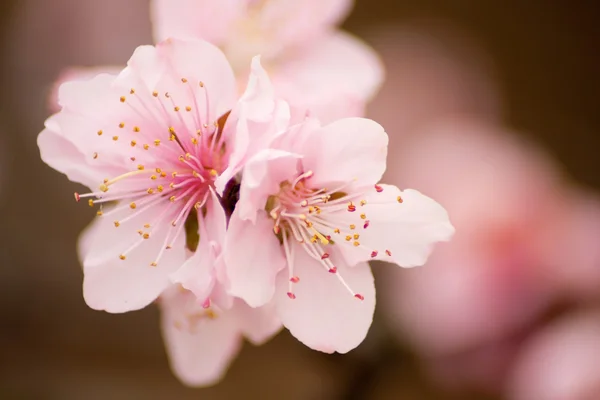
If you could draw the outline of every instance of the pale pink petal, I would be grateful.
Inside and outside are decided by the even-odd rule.
[[[146,241],[136,231],[148,222],[146,213],[138,213],[128,221],[121,224],[118,228],[114,226],[113,220],[122,220],[132,210],[128,208],[113,215],[108,215],[108,211],[94,222],[93,239],[82,239],[82,249],[86,250],[82,260],[84,271],[83,291],[85,300],[89,307],[114,313],[126,312],[143,308],[155,300],[170,283],[169,276],[183,264],[185,259],[184,238],[181,234],[171,249],[165,251],[157,266],[150,266],[156,259],[160,250],[164,245],[167,234],[172,232],[166,229],[154,229]],[[129,252],[125,252],[137,241],[142,243]],[[120,259],[121,254],[126,256],[124,260]],[[89,238],[87,233],[83,238]],[[161,213],[157,208],[156,213]]]
[[[298,174],[298,166],[299,156],[280,150],[264,150],[249,160],[244,169],[244,174],[240,188],[240,200],[236,206],[239,218],[244,220],[248,220],[255,223],[258,210],[264,210],[269,196],[279,191],[280,183],[290,179]]]
[[[273,70],[273,81],[279,96],[290,103],[296,122],[307,114],[319,118],[324,124],[340,118],[362,116],[366,104],[377,92],[384,78],[384,69],[376,53],[367,45],[358,39],[344,32],[337,32],[321,39],[278,64]]]
[[[281,330],[282,326],[281,322],[277,314],[274,302],[271,302],[261,307],[255,308],[250,307],[241,300],[236,299],[234,305],[233,312],[241,331],[247,339],[255,345],[259,345],[263,344],[269,340]]]
[[[154,37],[156,42],[172,37],[176,37],[185,39],[192,38],[200,38],[218,44],[227,39],[235,19],[240,17],[244,11],[244,7],[248,0],[151,0],[151,18],[153,23]]]
[[[375,288],[369,264],[361,263],[349,269],[338,256],[337,272],[354,292],[365,297],[362,301],[348,291],[335,274],[331,273],[321,264],[310,257],[306,251],[298,246],[295,250],[294,262],[294,272],[300,279],[293,287],[294,299],[289,298],[287,294],[290,282],[287,270],[280,273],[277,278],[277,290],[275,298],[278,313],[285,327],[290,330],[290,333],[307,346],[326,353],[345,353],[357,347],[364,339],[372,322],[375,305]]]
[[[287,127],[290,119],[289,106],[284,102],[275,98],[274,90],[268,75],[261,65],[259,57],[254,57],[252,61],[249,81],[246,90],[228,118],[228,122],[223,133],[228,138],[228,142],[233,149],[229,157],[229,165],[216,180],[215,185],[217,191],[221,194],[229,180],[242,169],[246,160],[261,150],[267,148],[276,135]]]
[[[355,247],[349,242],[344,241],[344,251],[347,261],[351,264],[371,258],[395,263],[403,267],[411,267],[423,265],[427,260],[437,242],[448,241],[454,233],[454,228],[450,222],[447,211],[437,202],[415,190],[409,189],[401,192],[395,185],[377,185],[383,191],[371,190],[362,198],[366,202],[364,206],[357,206],[357,210],[354,214],[360,235],[360,247]],[[360,220],[356,214],[360,215]]]
[[[68,140],[57,133],[58,127],[53,130],[47,128],[38,135],[37,143],[40,150],[41,159],[51,167],[65,174],[71,181],[80,183],[89,187],[97,185],[104,177],[104,173],[88,163],[84,155]]]
[[[597,311],[580,313],[566,317],[551,325],[526,343],[523,351],[519,356],[512,371],[512,376],[509,382],[509,400],[529,400],[533,399],[554,400],[592,400],[597,399],[600,392],[600,371],[597,366],[600,358],[600,316]]]
[[[242,343],[242,336],[238,328],[234,314],[227,312],[220,313],[216,311],[205,310],[198,304],[195,297],[188,292],[180,291],[176,288],[171,288],[160,300],[162,330],[171,366],[174,372],[183,383],[189,386],[206,386],[214,384],[222,378],[232,360],[238,353]]]
[[[103,66],[85,67],[82,66],[78,67],[71,67],[62,71],[53,85],[49,98],[49,107],[52,112],[57,112],[61,109],[58,103],[58,95],[60,86],[64,83],[70,81],[83,81],[88,80],[100,74],[104,74],[117,75],[122,69],[122,67],[112,66]]]
[[[380,180],[386,168],[386,162],[388,138],[383,128],[372,120],[361,118],[346,118],[324,126],[320,129],[302,132],[307,138],[302,150],[298,150],[298,153],[304,155],[303,164],[305,170],[311,170],[314,174],[310,182],[313,187],[329,187],[331,183],[354,182],[358,185],[372,185]]]
[[[202,302],[210,296],[216,282],[216,269],[218,265],[225,236],[226,224],[226,219],[224,211],[220,204],[216,194],[211,189],[211,201],[208,202],[205,218],[199,218],[199,236],[200,240],[197,248],[193,256],[186,261],[181,268],[171,275],[172,282],[181,284],[186,289],[190,291]]]
[[[251,307],[259,307],[268,303],[273,296],[275,289],[275,279],[278,272],[285,267],[285,259],[280,245],[273,233],[273,221],[263,212],[258,214],[255,224],[240,219],[236,208],[230,220],[224,248],[224,260],[229,281],[228,292],[232,295],[240,298],[247,302]]]

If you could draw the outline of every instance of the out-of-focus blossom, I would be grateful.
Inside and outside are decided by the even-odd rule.
[[[86,198],[90,205],[116,203],[98,211],[99,217],[89,231],[88,250],[83,256],[84,274],[84,295],[89,307],[115,312],[123,312],[143,308],[155,299],[169,284],[169,277],[183,265],[187,249],[195,251],[201,237],[209,242],[219,229],[203,230],[205,218],[211,219],[214,212],[223,212],[213,190],[214,182],[227,167],[230,156],[245,151],[231,141],[237,128],[242,125],[251,130],[268,124],[267,114],[275,108],[260,92],[268,83],[257,84],[256,79],[267,79],[255,62],[260,78],[251,79],[251,98],[244,97],[236,106],[235,78],[227,60],[217,48],[205,42],[170,40],[155,46],[143,46],[137,49],[125,69],[117,76],[105,74],[87,81],[72,82],[62,86],[60,92],[61,112],[51,117],[38,140],[43,160],[75,181],[92,188],[91,194],[75,195],[77,200]],[[260,116],[262,125],[251,123],[254,116]]]
[[[162,313],[161,317],[163,335],[172,368],[181,381],[190,386],[204,386],[216,383],[222,378],[229,365],[239,352],[244,336],[255,345],[263,344],[281,329],[281,324],[277,318],[273,305],[257,308],[251,308],[241,301],[232,299],[233,303],[226,309],[221,309],[214,304],[207,308],[200,304],[195,295],[174,285],[167,289],[160,297],[159,304]],[[218,298],[224,294],[214,294]]]
[[[386,306],[392,326],[408,338],[420,351],[430,356],[454,354],[506,338],[522,329],[549,304],[553,294],[543,278],[545,265],[539,255],[534,238],[542,233],[548,220],[563,210],[561,188],[555,168],[542,153],[520,141],[504,130],[485,123],[461,119],[445,119],[417,133],[410,144],[397,151],[396,155],[401,161],[392,179],[418,188],[446,205],[458,232],[452,242],[440,246],[430,259],[426,268],[404,273],[388,270],[384,281]]]
[[[304,1],[284,0],[231,0],[215,2],[208,0],[153,0],[151,4],[155,39],[160,40],[169,37],[202,38],[212,42],[222,48],[238,74],[242,86],[247,75],[246,71],[251,57],[261,54],[265,67],[272,77],[278,96],[289,102],[292,107],[293,115],[299,119],[307,113],[317,116],[325,122],[347,116],[359,116],[363,113],[366,102],[371,99],[379,87],[383,78],[383,68],[375,53],[365,44],[351,35],[334,28],[348,14],[352,5],[352,0],[308,0]]]
[[[433,200],[413,190],[401,191],[394,186],[377,184],[386,168],[387,135],[379,124],[367,119],[349,118],[323,126],[311,119],[292,127],[273,141],[271,149],[260,152],[246,163],[240,189],[240,199],[230,221],[224,258],[230,285],[228,292],[243,299],[252,306],[262,306],[274,299],[281,320],[294,336],[310,347],[321,351],[345,353],[358,345],[364,338],[371,323],[375,302],[375,292],[368,260],[385,260],[406,267],[421,265],[425,262],[435,242],[448,240],[454,232],[445,210]]]
[[[596,311],[588,311],[566,317],[553,323],[527,341],[512,370],[512,375],[509,385],[509,400],[596,400],[600,394],[600,370],[597,363],[600,358],[600,314]]]

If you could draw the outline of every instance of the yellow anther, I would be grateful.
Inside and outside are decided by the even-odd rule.
[[[352,230],[353,230],[357,227],[353,224],[352,224],[348,226],[350,227],[349,228]]]
[[[193,109],[189,106],[186,106],[185,108],[187,112],[189,112]]]
[[[353,236],[354,240],[358,240],[360,236],[359,234],[354,234]]]
[[[172,202],[175,202],[176,200],[176,196],[172,196],[170,198],[169,196],[169,200]]]
[[[130,143],[131,147],[135,147],[137,143],[135,140],[132,140]]]
[[[357,247],[361,244],[357,241],[354,241],[353,244],[356,248]]]
[[[135,209],[137,206],[135,202],[131,202],[133,203],[129,203],[131,204],[129,205],[131,209]]]
[[[188,82],[186,78],[181,78],[181,80],[183,83],[187,83]]]
[[[117,136],[113,136],[112,139],[114,141],[116,141],[120,138]]]
[[[175,132],[175,131],[174,127],[169,127],[168,129],[171,134],[174,134]]]
[[[102,216],[103,214],[102,210],[98,210],[96,213],[97,216]]]
[[[162,185],[161,185],[157,186],[158,193],[159,192],[163,192],[164,188]]]
[[[120,102],[124,103],[126,101],[126,97],[125,96],[121,96],[120,98]]]
[[[91,207],[95,206],[94,205],[94,203],[93,199],[89,199],[88,201],[88,205]]]
[[[131,95],[135,94],[135,89],[133,88],[130,89],[130,94],[133,94]]]
[[[216,177],[218,174],[218,173],[215,169],[211,169],[210,168],[209,173],[212,177]]]
[[[158,139],[154,140],[154,144],[155,146],[159,146],[161,142],[159,141],[161,140]]]
[[[348,235],[345,237],[346,242],[347,241],[351,241],[352,240],[352,236]]]
[[[192,136],[191,141],[193,145],[198,145],[198,141],[197,138],[193,137]]]
[[[154,97],[158,97],[159,93],[157,91],[153,91],[152,94]]]
[[[142,169],[143,171],[145,167],[141,164],[140,163],[137,167],[137,169],[141,171]]]
[[[148,150],[149,149],[149,145],[148,144],[144,144],[143,147],[144,150]]]
[[[203,88],[204,86],[204,84],[201,80],[199,83],[199,86]]]
[[[156,180],[157,178],[157,176],[155,175],[151,175],[150,178],[152,180]]]
[[[126,123],[122,122],[118,124],[119,128],[124,128],[125,124]]]
[[[180,111],[180,107],[176,106],[174,108],[175,113],[176,112]]]
[[[360,215],[361,220],[362,219],[366,219],[366,213],[365,215],[364,213]]]
[[[155,262],[153,262],[149,265],[152,267],[156,267],[157,265],[157,263]]]
[[[360,203],[361,206],[367,205],[365,204],[367,203],[366,200],[361,200]]]
[[[151,225],[149,224],[144,224],[144,228],[149,229]]]
[[[102,132],[104,131],[100,130],[98,132],[97,130],[97,135],[100,136],[104,133]]]
[[[177,175],[177,172],[175,171],[173,172],[171,173],[173,174],[171,174],[174,179]]]
[[[172,181],[169,185],[170,188],[173,189],[175,185],[174,181],[173,183]]]
[[[162,178],[166,177],[167,173],[166,175],[166,172],[162,171],[160,174],[160,175]]]
[[[334,231],[335,232],[333,233],[340,234],[340,229],[339,228],[335,228]]]
[[[120,226],[120,222],[118,221],[114,221],[114,225],[115,227],[119,227]]]
[[[150,235],[149,233],[145,233],[142,235],[143,239],[149,239]]]
[[[148,194],[152,194],[154,193],[154,189],[153,188],[149,188],[147,191]]]
[[[138,126],[134,126],[133,129],[134,132],[140,132],[140,128]]]
[[[98,158],[98,154],[99,153],[95,152],[93,154],[93,159],[97,159]]]
[[[125,260],[126,258],[127,257],[123,254],[119,255],[119,257],[121,260]]]
[[[403,200],[400,195],[399,197],[398,195],[397,200],[399,203],[403,203]]]

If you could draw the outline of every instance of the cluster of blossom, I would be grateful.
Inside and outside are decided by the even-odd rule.
[[[97,217],[80,238],[79,250],[84,272],[83,292],[86,303],[94,309],[117,313],[141,309],[156,301],[162,311],[162,329],[173,369],[184,384],[205,385],[218,381],[239,349],[244,337],[256,345],[265,342],[284,326],[299,340],[316,351],[345,353],[362,343],[371,324],[375,305],[375,288],[368,260],[384,260],[406,267],[424,264],[435,242],[449,240],[454,230],[443,207],[419,192],[378,183],[386,167],[388,137],[381,125],[359,116],[382,80],[382,71],[375,55],[363,43],[332,28],[349,10],[349,0],[303,1],[230,1],[155,0],[152,5],[157,45],[138,47],[122,71],[77,77],[60,85],[58,96],[59,111],[48,119],[38,141],[43,161],[72,180],[91,188],[89,193],[74,195],[96,209]]]

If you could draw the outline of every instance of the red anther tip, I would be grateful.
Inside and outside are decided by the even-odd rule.
[[[321,257],[321,261],[322,260],[329,258],[329,254],[328,253],[324,253]]]
[[[74,195],[75,201],[78,202],[80,201],[80,197],[79,193],[75,192]]]
[[[291,277],[290,280],[292,283],[298,283],[300,279],[299,277],[295,276],[293,277]]]
[[[351,207],[349,204],[348,209],[349,212],[354,212],[356,211],[356,207],[352,205]]]
[[[383,187],[379,185],[376,185],[374,186],[376,191],[380,193],[381,192],[383,191]]]
[[[354,297],[362,301],[364,301],[364,296],[360,294],[355,294]]]
[[[371,256],[373,258],[375,258],[378,254],[378,252],[376,251],[372,251]]]
[[[295,294],[291,292],[287,292],[287,296],[291,299],[295,299],[296,298]]]
[[[370,223],[370,221],[368,220],[366,220],[363,226],[363,229],[369,228],[368,227]]]
[[[386,256],[391,256],[392,255],[390,250],[385,250],[385,253],[388,255]]]
[[[329,273],[335,274],[337,271],[337,267],[333,267],[329,269]]]

